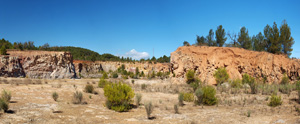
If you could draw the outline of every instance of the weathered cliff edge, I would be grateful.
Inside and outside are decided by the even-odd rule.
[[[219,68],[225,67],[231,79],[242,78],[242,75],[246,73],[257,78],[261,78],[266,77],[268,82],[272,83],[281,81],[283,75],[285,72],[291,81],[295,80],[299,77],[300,69],[300,65],[298,60],[294,59],[290,59],[283,55],[277,55],[265,52],[260,52],[247,50],[239,48],[225,47],[218,47],[196,46],[185,46],[177,48],[177,50],[171,53],[171,66],[172,70],[176,75],[176,77],[184,77],[186,72],[189,70],[195,70],[197,76],[203,81],[205,81],[209,84],[216,84],[215,79],[213,76],[214,72]]]
[[[81,73],[80,74],[80,76],[85,77],[92,77],[96,78],[101,77],[102,74],[98,73],[102,71],[108,72],[111,71],[115,71],[120,67],[123,65],[125,66],[125,70],[131,72],[135,72],[136,67],[138,68],[140,72],[142,71],[146,74],[153,71],[156,72],[169,72],[170,70],[170,64],[168,63],[159,63],[153,64],[155,63],[141,62],[121,62],[103,61],[98,61],[94,62],[88,61],[74,60],[75,69],[77,74]]]
[[[72,55],[68,52],[43,51],[38,51],[32,50],[26,51],[8,50],[8,55],[4,55],[0,56],[0,76],[17,77],[41,78],[53,79],[60,78],[75,78],[76,76],[75,68],[73,64],[73,59]]]

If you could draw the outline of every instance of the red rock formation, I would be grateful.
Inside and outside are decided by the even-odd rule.
[[[226,69],[229,74],[231,79],[242,78],[242,75],[246,73],[257,78],[266,77],[269,83],[276,82],[280,81],[285,72],[291,80],[295,80],[299,77],[300,69],[300,63],[296,60],[290,59],[283,55],[277,55],[265,52],[260,52],[247,50],[239,48],[225,47],[218,47],[196,46],[182,46],[184,47],[179,47],[176,51],[171,53],[171,64],[172,70],[176,75],[176,77],[184,77],[186,72],[191,69],[196,71],[196,74],[201,80],[206,81],[210,84],[216,84],[215,80],[213,76],[214,72],[219,68],[226,67]]]

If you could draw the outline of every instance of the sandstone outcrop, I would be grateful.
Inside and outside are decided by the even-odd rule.
[[[277,55],[265,52],[260,52],[247,50],[239,48],[225,47],[218,47],[196,46],[182,46],[184,47],[179,47],[176,51],[171,53],[171,66],[172,70],[176,75],[176,77],[184,77],[186,72],[189,70],[194,70],[199,78],[203,81],[205,81],[209,84],[216,84],[215,80],[213,76],[214,72],[219,68],[225,67],[231,79],[242,78],[242,75],[246,73],[257,78],[261,79],[265,77],[269,83],[280,82],[282,78],[282,76],[286,73],[290,80],[294,81],[299,77],[300,69],[300,65],[298,60],[294,59],[290,59],[283,55]]]
[[[27,51],[7,50],[9,55],[1,56],[0,65],[0,76],[17,77],[41,78],[53,79],[58,78],[75,78],[76,76],[75,68],[74,68],[72,55],[68,52],[43,51]]]
[[[149,72],[155,71],[156,72],[169,72],[170,70],[170,64],[168,63],[159,63],[153,64],[155,63],[141,62],[121,62],[103,61],[98,61],[94,62],[88,61],[74,60],[75,69],[77,74],[79,74],[79,72],[82,77],[101,77],[101,75],[99,72],[103,71],[107,72],[111,71],[115,71],[124,64],[125,68],[125,70],[131,72],[135,72],[137,66],[140,72],[143,71],[146,75]]]

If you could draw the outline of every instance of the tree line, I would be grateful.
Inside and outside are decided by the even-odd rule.
[[[215,31],[214,33],[213,29],[208,30],[210,31],[209,32],[207,36],[196,36],[196,43],[193,45],[202,46],[214,46],[223,47],[225,44],[225,47],[237,47],[246,49],[251,50],[260,51],[264,51],[269,52],[275,54],[284,54],[288,56],[290,56],[293,49],[292,47],[295,42],[292,36],[291,35],[291,29],[287,23],[285,19],[279,28],[278,27],[275,21],[273,24],[273,26],[271,26],[267,24],[264,28],[263,33],[259,32],[257,35],[249,36],[248,30],[246,27],[242,27],[239,32],[238,34],[234,33],[229,33],[229,32],[226,34],[225,30],[222,25],[219,25]],[[186,41],[184,41],[183,44],[185,46],[189,46],[190,44]],[[228,43],[224,43],[229,39],[231,41]]]
[[[87,49],[79,47],[65,46],[51,46],[47,43],[46,43],[43,45],[39,46],[35,46],[33,41],[23,42],[17,42],[11,43],[3,38],[1,39],[0,40],[0,55],[6,55],[7,49],[27,50],[36,50],[55,51],[66,51],[70,52],[75,60],[79,60],[98,61],[112,61],[131,62],[141,61],[156,62],[164,63],[166,62],[170,62],[170,57],[165,56],[165,55],[157,59],[154,57],[151,58],[153,59],[148,58],[147,60],[143,59],[139,60],[135,60],[130,57],[121,57],[113,55],[108,53],[100,54],[94,51]]]

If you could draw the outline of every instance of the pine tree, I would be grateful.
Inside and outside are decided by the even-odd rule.
[[[281,46],[279,34],[279,30],[275,21],[272,28],[271,27],[268,43],[269,45],[267,46],[269,46],[267,50],[268,50],[268,52],[272,53],[276,54],[275,53],[279,54],[277,53],[281,53]]]
[[[252,40],[252,41],[254,44],[253,49],[256,51],[265,51],[266,45],[266,41],[265,43],[264,37],[260,31],[255,37],[253,35]]]
[[[2,55],[6,55],[7,53],[7,51],[5,45],[2,45],[1,49],[0,47],[0,54]]]
[[[208,47],[209,46],[216,46],[217,45],[215,40],[214,39],[214,33],[213,29],[210,29],[209,33],[206,38],[207,40]]]
[[[222,47],[223,45],[227,39],[225,36],[226,35],[225,28],[224,30],[221,24],[220,27],[219,25],[216,31],[216,40],[217,46]]]
[[[293,51],[292,46],[294,44],[294,40],[292,36],[291,38],[291,30],[286,21],[285,19],[280,27],[280,41],[281,43],[283,48],[282,49],[282,53],[283,53],[289,56],[291,55],[291,51]]]
[[[208,44],[206,42],[206,38],[202,36],[201,37],[197,35],[197,40],[196,38],[197,43],[195,43],[199,46],[202,46]]]
[[[238,41],[240,46],[245,49],[252,49],[252,45],[251,40],[249,36],[248,31],[245,27],[242,27],[240,30],[238,37]]]

